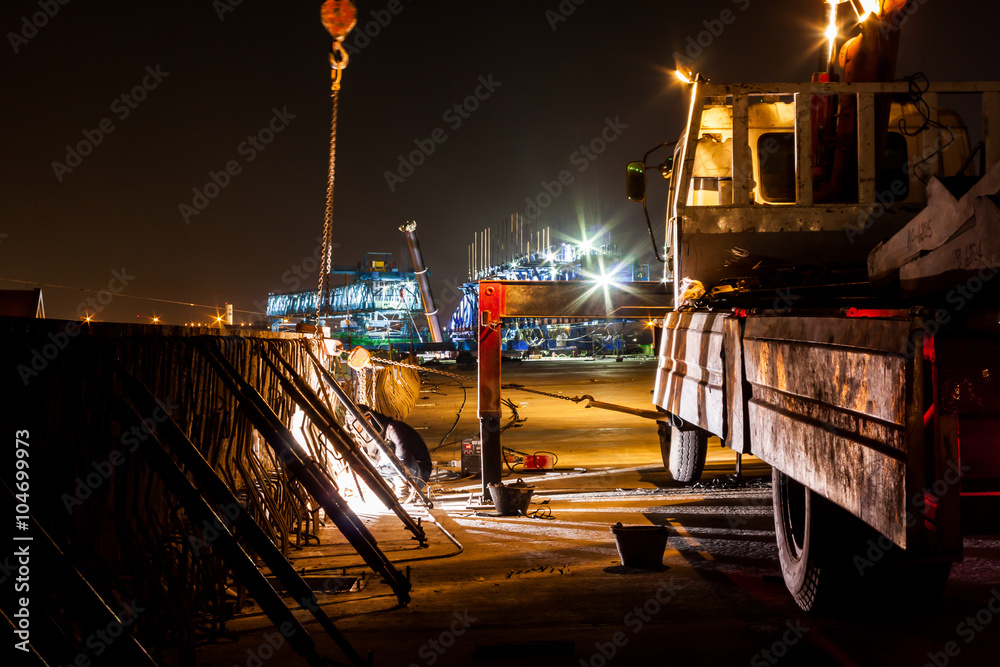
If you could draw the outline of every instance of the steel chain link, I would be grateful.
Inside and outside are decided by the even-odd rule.
[[[331,123],[330,154],[323,235],[321,261],[316,310],[317,332],[321,332],[319,328],[319,320],[324,301],[324,296],[327,296],[326,314],[329,314],[329,302],[330,276],[332,256],[332,230],[335,176],[336,148],[339,96],[339,76],[332,89],[332,110]]]
[[[593,397],[587,395],[583,395],[575,397],[569,397],[561,395],[528,388],[518,384],[507,384],[501,385],[501,389],[512,389],[536,394],[577,403],[587,400],[593,400]]]
[[[421,371],[442,375],[464,381],[470,380],[470,378],[463,376],[416,365],[379,358],[372,358],[372,363],[379,363],[389,365],[415,369]]]

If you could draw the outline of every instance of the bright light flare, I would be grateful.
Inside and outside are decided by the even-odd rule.
[[[881,8],[880,5],[880,0],[859,0],[860,3],[863,9],[863,13],[858,12],[859,23],[865,21],[869,16],[873,14],[877,17],[880,13]]]
[[[829,0],[830,10],[829,23],[825,33],[828,43],[828,58],[826,62],[833,63],[836,50],[836,42],[839,36],[839,32],[837,22],[837,12],[838,0]]]
[[[693,82],[693,79],[683,71],[679,69],[675,71],[675,75],[677,79],[684,83],[689,84]]]
[[[601,274],[593,278],[594,284],[602,288],[607,288],[613,286],[617,286],[613,276],[610,276],[603,272],[602,270]]]

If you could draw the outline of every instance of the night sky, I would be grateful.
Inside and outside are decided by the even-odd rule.
[[[329,37],[319,21],[320,1],[202,0],[111,2],[95,0],[6,0],[3,9],[3,75],[0,194],[0,277],[97,290],[124,285],[123,294],[258,311],[268,293],[316,287],[316,273],[297,278],[294,267],[311,266],[324,216],[329,134]],[[807,80],[816,62],[822,27],[820,3],[807,0],[505,1],[358,0],[360,24],[346,41],[353,54],[343,78],[338,137],[334,264],[354,264],[367,251],[393,251],[397,262],[409,263],[399,225],[414,219],[443,315],[458,305],[452,289],[466,279],[468,246],[475,231],[520,212],[566,169],[574,179],[538,216],[538,227],[551,226],[553,240],[581,237],[581,228],[605,227],[641,261],[652,261],[641,209],[623,198],[624,165],[658,143],[678,138],[685,114],[684,87],[671,77],[674,51],[684,52],[707,30],[695,69],[716,82]],[[1000,4],[925,0],[904,28],[899,75],[923,71],[933,80],[1000,78],[995,35]],[[96,314],[98,320],[148,322],[155,313],[168,322],[208,321],[215,308],[188,308],[118,296]],[[90,293],[45,287],[47,317],[75,319]],[[437,131],[435,149],[403,182],[385,176]],[[228,163],[234,173],[212,199],[196,203],[194,189],[202,190]],[[613,125],[605,152],[590,159],[577,152]],[[464,118],[452,108],[479,89],[478,107]],[[651,214],[662,236],[663,200],[652,196]],[[77,160],[66,151],[82,142],[92,151]],[[42,6],[56,15],[27,28]],[[208,203],[195,215],[180,208]],[[30,287],[4,280],[0,289]],[[272,139],[256,146],[248,138]]]

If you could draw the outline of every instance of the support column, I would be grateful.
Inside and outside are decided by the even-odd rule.
[[[501,327],[501,319],[504,309],[505,286],[497,282],[479,282],[478,353],[478,416],[480,420],[482,478],[482,490],[484,501],[490,500],[489,484],[499,484],[502,472],[502,456],[500,432],[501,408]]]
[[[435,306],[427,274],[427,269],[423,261],[422,255],[416,233],[417,223],[412,221],[398,228],[406,237],[414,269],[420,290],[425,314],[432,341],[439,344],[444,341],[441,329],[437,315],[438,311]]]

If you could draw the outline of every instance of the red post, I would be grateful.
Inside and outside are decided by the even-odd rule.
[[[502,472],[502,453],[499,427],[501,418],[501,321],[505,308],[505,286],[495,282],[479,282],[478,354],[478,416],[480,420],[483,500],[488,502],[490,498],[489,484],[499,484]]]

